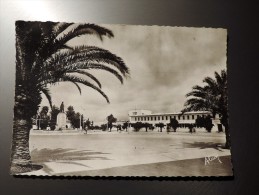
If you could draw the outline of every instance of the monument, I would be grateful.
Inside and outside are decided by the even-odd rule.
[[[60,111],[58,115],[57,116],[57,130],[67,129],[66,128],[66,123],[67,119],[66,114],[64,111],[64,103],[62,102],[60,106]]]

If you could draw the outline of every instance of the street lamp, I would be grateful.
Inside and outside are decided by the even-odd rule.
[[[79,125],[79,129],[82,130],[81,120],[82,116],[82,114],[78,115],[80,116],[80,121],[79,119],[80,124]]]

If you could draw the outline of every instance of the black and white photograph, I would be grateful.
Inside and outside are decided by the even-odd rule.
[[[234,176],[231,160],[231,150],[228,103],[227,70],[227,30],[222,28],[186,27],[82,23],[23,21],[15,22],[16,40],[16,72],[10,171],[10,175],[47,176],[111,176],[130,177],[134,176],[145,177],[205,177]]]

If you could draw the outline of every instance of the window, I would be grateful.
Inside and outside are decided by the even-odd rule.
[[[172,119],[172,116],[170,116],[170,119]]]
[[[180,120],[180,116],[178,116],[178,120]]]
[[[155,122],[156,120],[156,115],[154,118]]]
[[[168,116],[167,117],[166,115],[165,120],[168,120]]]
[[[160,116],[158,116],[158,120],[160,120]]]
[[[176,116],[174,116],[174,119],[176,119]]]
[[[144,117],[144,121],[146,121],[146,117]]]
[[[187,120],[189,120],[189,115],[187,115]]]
[[[184,119],[182,120],[185,120],[185,116],[181,117]]]
[[[164,116],[162,116],[162,120],[164,120]]]
[[[192,115],[192,119],[194,119],[194,115]]]

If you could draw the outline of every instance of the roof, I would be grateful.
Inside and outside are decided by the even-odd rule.
[[[186,112],[182,113],[182,112],[166,113],[156,113],[148,114],[132,115],[129,116],[136,116],[138,117],[139,116],[150,116],[165,115],[179,115],[184,114],[182,115],[193,114],[207,114],[212,112],[209,111],[189,111],[191,112]]]

